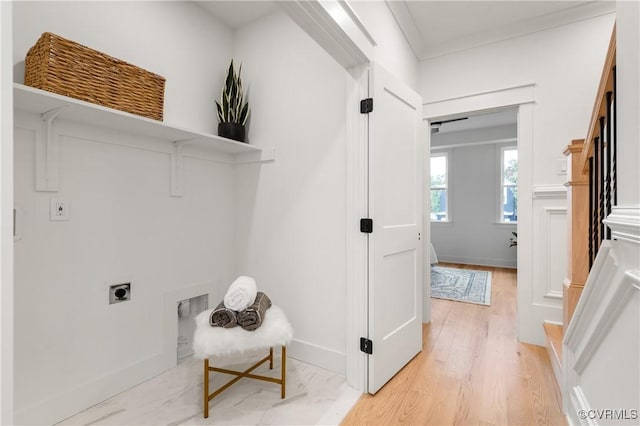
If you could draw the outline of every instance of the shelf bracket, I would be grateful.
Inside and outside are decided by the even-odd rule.
[[[40,127],[36,132],[36,191],[55,192],[59,190],[59,135],[54,132],[53,125],[55,120],[62,111],[69,106],[65,105],[48,111],[41,114],[42,123]]]
[[[172,143],[173,147],[171,155],[171,197],[182,197],[184,194],[184,156],[182,148],[187,143],[197,140],[197,138],[190,139],[180,140]]]

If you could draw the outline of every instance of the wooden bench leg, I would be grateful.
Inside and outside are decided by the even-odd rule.
[[[208,358],[204,360],[204,369],[203,392],[203,400],[204,406],[203,410],[204,414],[204,418],[208,418],[209,414],[209,360]]]
[[[281,364],[281,399],[285,399],[286,385],[286,348],[283,344],[281,351],[281,359],[282,357]]]

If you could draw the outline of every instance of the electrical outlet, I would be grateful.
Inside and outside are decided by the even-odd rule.
[[[127,301],[131,299],[131,283],[123,283],[121,284],[111,285],[109,289],[109,304],[113,304]]]
[[[62,198],[52,197],[50,200],[50,221],[66,221],[70,219],[69,210],[69,204],[68,200]]]

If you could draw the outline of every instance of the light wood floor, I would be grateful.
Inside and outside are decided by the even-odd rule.
[[[518,343],[516,337],[516,271],[508,269],[448,264],[439,265],[492,271],[492,302],[490,307],[466,303],[432,299],[432,323],[423,325],[423,350],[375,395],[364,394],[344,420],[343,425],[367,424],[390,425],[408,424],[421,425],[566,425],[556,394],[552,368],[544,347]]]

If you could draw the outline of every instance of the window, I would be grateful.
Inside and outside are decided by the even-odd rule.
[[[505,223],[517,223],[517,211],[518,191],[517,187],[518,179],[518,154],[517,147],[513,146],[501,147],[501,192],[499,211],[499,221]]]
[[[430,195],[431,201],[431,221],[436,222],[446,222],[449,220],[448,215],[448,175],[447,171],[448,167],[446,153],[439,153],[437,154],[432,154],[430,161],[431,179]]]

